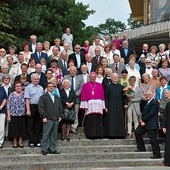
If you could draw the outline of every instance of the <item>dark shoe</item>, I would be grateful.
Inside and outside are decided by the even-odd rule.
[[[17,145],[13,145],[13,148],[17,148],[18,146]]]
[[[146,150],[141,150],[137,149],[139,150],[135,150],[135,152],[146,152]]]
[[[48,152],[51,154],[60,154],[60,152],[58,152],[57,150],[53,152],[51,151]]]
[[[18,146],[19,148],[23,148],[25,147],[21,144],[19,144]]]
[[[34,148],[36,146],[32,143],[30,143],[29,146],[30,148]]]
[[[47,155],[48,153],[44,151],[42,151],[42,155]]]
[[[75,129],[71,129],[71,132],[75,134],[77,134],[77,130]]]
[[[41,143],[39,143],[35,145],[37,146],[35,147],[41,147],[42,146]]]
[[[161,155],[157,156],[152,156],[151,159],[160,159],[161,157]]]
[[[61,136],[61,139],[62,141],[65,140],[65,136]]]
[[[67,141],[70,141],[70,137],[68,135],[66,138]]]

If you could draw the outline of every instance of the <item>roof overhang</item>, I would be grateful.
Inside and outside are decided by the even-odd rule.
[[[144,5],[144,0],[129,0],[129,3],[131,8],[133,20],[136,21],[143,20],[144,18],[144,9],[143,11]]]

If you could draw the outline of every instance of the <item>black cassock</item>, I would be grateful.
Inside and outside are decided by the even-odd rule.
[[[164,163],[166,166],[170,166],[170,102],[168,102],[165,109],[165,114],[163,115],[162,126],[167,129],[167,133],[165,135],[165,150]]]
[[[108,108],[107,124],[105,124],[105,132],[106,136],[110,137],[119,138],[124,138],[126,134],[125,129],[125,118],[124,105],[127,105],[127,99],[125,95],[124,96],[123,88],[124,88],[121,84],[117,83],[116,84],[112,83],[106,88],[105,98],[106,104],[106,108]]]

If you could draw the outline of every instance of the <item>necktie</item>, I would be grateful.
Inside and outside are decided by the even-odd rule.
[[[74,90],[74,75],[71,80],[71,89]]]
[[[66,61],[64,59],[64,69],[66,69]]]
[[[115,70],[118,71],[118,64],[116,62]]]
[[[40,59],[41,54],[42,53],[38,52],[38,58]]]

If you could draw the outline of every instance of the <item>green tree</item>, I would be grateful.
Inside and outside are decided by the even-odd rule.
[[[126,29],[126,25],[120,21],[115,21],[114,19],[110,18],[108,18],[104,24],[100,24],[97,28],[99,35],[103,36],[107,34],[110,36],[111,36],[115,33],[117,32],[121,32],[125,30]]]
[[[127,18],[128,24],[126,25],[130,26],[131,29],[136,28],[137,28],[143,25],[142,21],[134,21],[132,15],[132,13],[130,13],[130,15],[128,19]]]
[[[11,21],[10,19],[10,15],[9,14],[10,10],[8,6],[9,5],[3,2],[1,2],[0,5],[0,45],[1,47],[6,46],[10,43],[14,43],[16,39],[17,38],[13,35],[7,32],[10,31],[11,27],[9,26]]]
[[[95,11],[87,9],[90,7],[87,5],[83,5],[83,3],[75,3],[75,0],[50,0],[46,1],[42,0],[14,0],[16,1],[10,0],[6,0],[10,5],[12,22],[9,24],[12,28],[11,33],[17,37],[21,42],[29,40],[29,36],[33,34],[37,35],[39,41],[43,42],[43,41],[47,40],[53,43],[53,40],[57,37],[61,38],[62,35],[65,31],[65,27],[70,27],[71,31],[74,36],[74,42],[78,42],[83,43],[85,37],[81,35],[89,32],[87,31],[83,32],[85,25],[83,21],[87,19],[89,15],[94,13]]]

